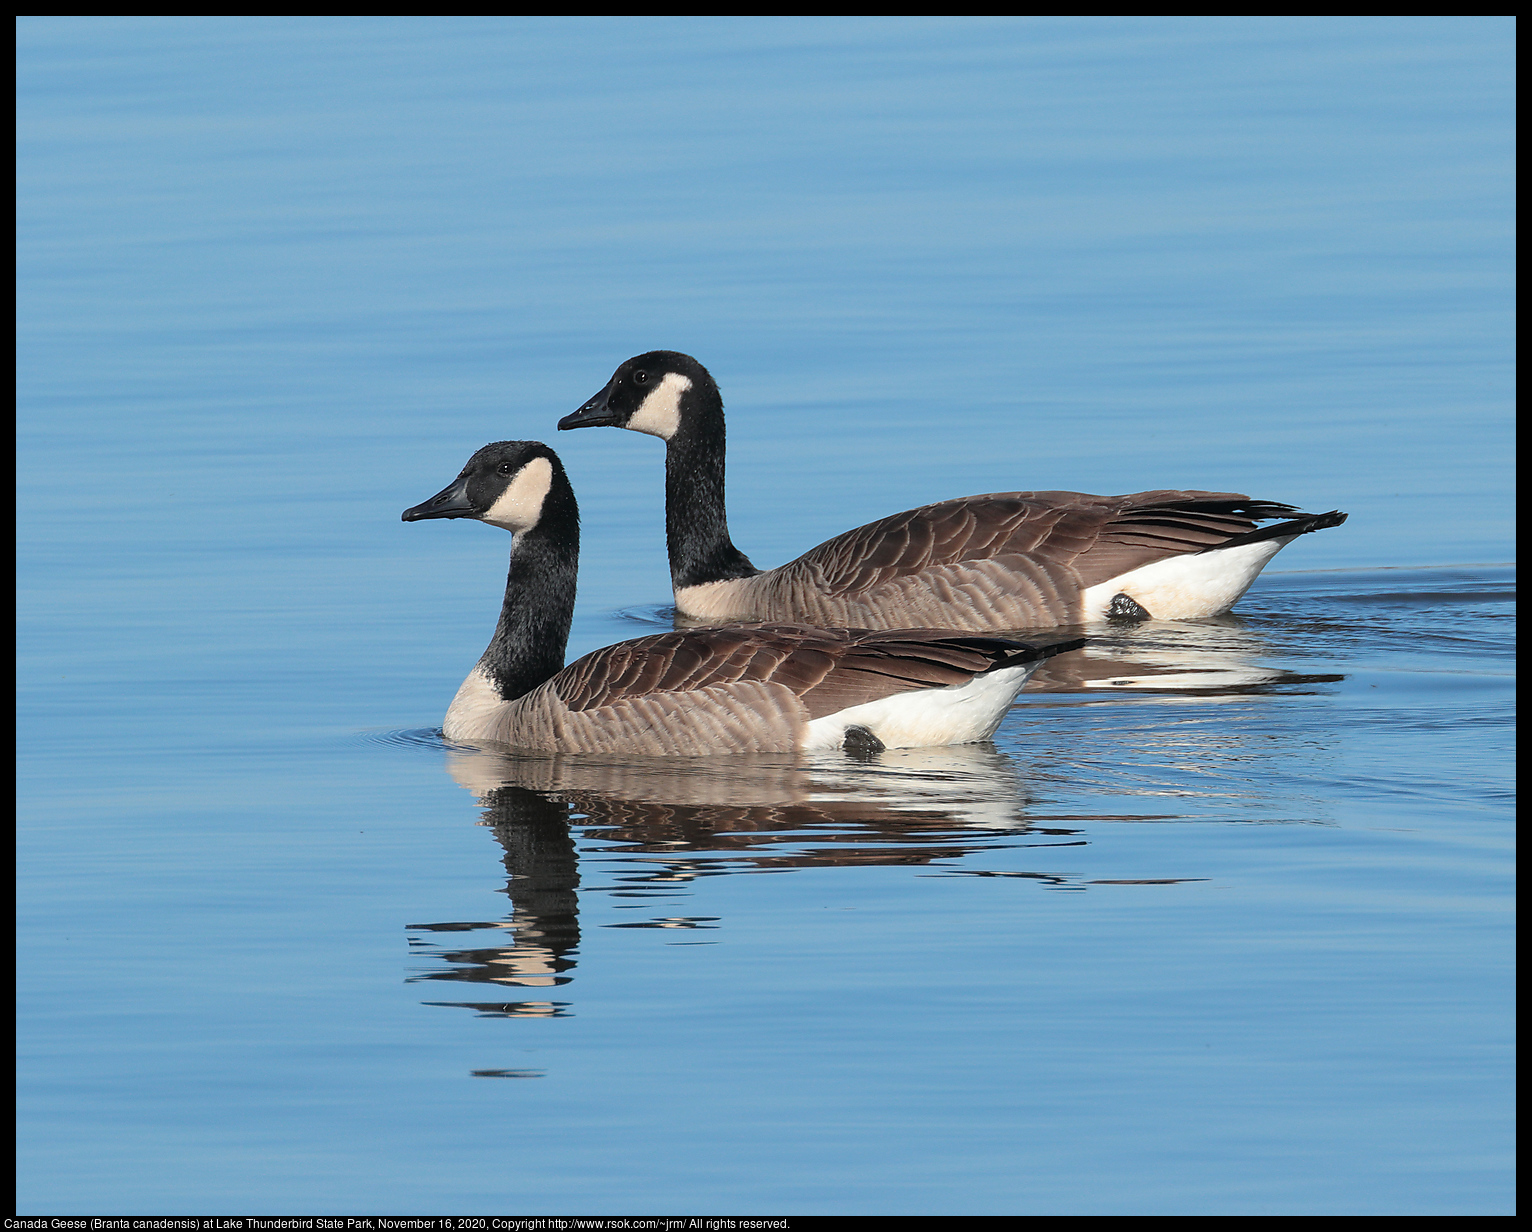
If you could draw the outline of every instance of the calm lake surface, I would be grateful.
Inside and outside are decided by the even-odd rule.
[[[1512,1214],[1513,501],[1510,18],[667,19],[23,17],[19,22],[18,1211],[27,1214],[1495,1214]],[[584,550],[571,655],[669,625],[659,442],[623,432],[554,433],[625,357],[657,346],[693,352],[715,372],[728,405],[730,529],[758,565],[775,566],[841,529],[936,498],[1013,488],[1237,490],[1351,518],[1288,547],[1229,618],[1106,629],[1038,675],[989,745],[847,758],[518,759],[444,746],[436,728],[494,626],[510,539],[483,525],[399,523],[490,439],[546,439],[561,452],[583,506]]]

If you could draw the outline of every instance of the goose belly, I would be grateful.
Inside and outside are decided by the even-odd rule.
[[[1171,557],[1151,563],[1084,590],[1082,598],[1083,617],[1088,620],[1104,619],[1112,599],[1118,594],[1126,594],[1156,619],[1191,619],[1221,614],[1229,610],[1244,594],[1271,558],[1296,536],[1287,536],[1226,548]]]
[[[809,722],[800,747],[808,751],[841,748],[848,725],[860,725],[869,729],[888,749],[960,744],[985,740],[992,736],[1037,662],[987,672],[962,685],[914,690],[848,708]]]

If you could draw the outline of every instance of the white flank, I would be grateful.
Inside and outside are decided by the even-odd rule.
[[[482,668],[476,666],[461,685],[450,706],[443,724],[443,734],[446,739],[471,742],[492,737],[490,733],[497,729],[497,719],[509,703],[502,698]]]
[[[1169,620],[1201,618],[1226,613],[1243,595],[1271,558],[1297,535],[1291,535],[1228,548],[1171,557],[1149,564],[1087,589],[1082,597],[1084,619],[1105,619],[1112,599],[1119,593],[1128,595],[1156,619]]]
[[[743,583],[749,579],[730,579],[675,589],[674,595],[678,611],[685,616],[707,620],[736,620],[753,619],[746,597],[742,592]]]
[[[981,674],[965,684],[939,688],[917,689],[846,709],[808,723],[801,748],[809,751],[842,747],[847,725],[866,726],[888,749],[970,743],[987,739],[993,734],[1025,682],[1039,664],[1035,661]]]
[[[668,442],[679,429],[681,396],[693,387],[690,378],[672,371],[651,391],[624,426],[631,430],[656,436]]]
[[[519,470],[502,494],[482,517],[482,521],[506,529],[514,534],[521,534],[532,529],[540,518],[544,501],[551,486],[552,466],[546,457],[534,457]]]

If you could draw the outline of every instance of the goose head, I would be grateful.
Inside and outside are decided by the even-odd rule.
[[[706,368],[691,356],[671,351],[651,351],[628,360],[619,366],[605,387],[576,411],[560,420],[558,428],[562,430],[593,426],[613,426],[649,434],[670,442],[686,423],[715,411],[721,418],[722,402],[716,384]]]
[[[454,481],[431,499],[403,512],[402,521],[463,518],[480,521],[512,532],[511,564],[500,616],[491,642],[449,708],[445,726],[450,738],[474,739],[496,733],[508,713],[504,707],[542,684],[562,668],[575,599],[579,549],[579,514],[573,491],[558,456],[541,441],[494,442],[475,452]]]
[[[558,456],[544,443],[532,441],[506,441],[489,444],[475,452],[454,481],[431,499],[403,512],[404,522],[443,518],[470,518],[505,529],[518,536],[523,536],[548,520],[550,513],[558,513],[560,522],[578,518],[573,492]]]

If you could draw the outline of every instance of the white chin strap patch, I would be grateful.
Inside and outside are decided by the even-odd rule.
[[[692,388],[692,380],[681,374],[672,372],[667,374],[647,396],[624,427],[631,430],[655,436],[668,441],[679,429],[681,396]]]
[[[519,470],[501,495],[483,516],[482,521],[505,529],[515,534],[522,534],[532,529],[540,519],[544,501],[551,486],[552,464],[546,457],[535,457]]]

